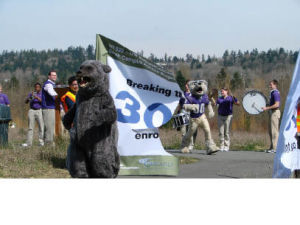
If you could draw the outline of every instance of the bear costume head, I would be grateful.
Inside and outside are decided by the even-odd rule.
[[[87,96],[90,96],[96,93],[107,93],[109,88],[109,81],[108,77],[106,73],[107,73],[111,72],[111,68],[107,65],[102,65],[99,61],[93,60],[86,60],[80,67],[79,71],[77,71],[76,76],[79,86],[79,94],[83,94]]]

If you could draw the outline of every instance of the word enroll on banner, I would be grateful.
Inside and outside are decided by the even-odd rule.
[[[164,150],[159,137],[158,127],[164,124],[170,120],[181,96],[181,91],[172,74],[161,67],[140,56],[116,42],[101,35],[96,35],[96,59],[110,66],[112,70],[109,75],[110,83],[110,92],[114,100],[118,115],[118,129],[119,133],[118,148],[121,158],[121,166],[120,175],[167,175],[176,176],[178,173],[178,159]]]

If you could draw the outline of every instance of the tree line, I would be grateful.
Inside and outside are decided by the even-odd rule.
[[[288,51],[282,48],[259,52],[257,49],[242,52],[241,50],[233,51],[226,50],[222,57],[217,57],[203,54],[195,57],[191,54],[186,54],[186,57],[169,56],[166,54],[160,58],[151,53],[147,58],[151,61],[174,71],[177,76],[179,70],[185,76],[192,78],[200,78],[201,70],[205,70],[205,67],[220,67],[224,68],[233,67],[237,67],[245,71],[253,70],[268,73],[275,69],[284,68],[288,65],[294,65],[296,61],[298,53],[297,51]],[[60,76],[60,81],[65,82],[67,78],[75,73],[83,61],[89,59],[95,59],[95,49],[93,45],[89,45],[87,48],[79,47],[70,47],[65,50],[57,49],[36,51],[38,50],[3,51],[0,55],[0,73],[10,72],[12,78],[17,70],[26,71],[31,71],[32,79],[40,75],[47,75],[50,69],[55,69]],[[185,74],[182,70],[184,64],[187,68],[184,69],[187,70],[190,75]],[[239,80],[238,74],[233,75]],[[143,51],[137,53],[143,56]],[[225,74],[220,69],[218,72]]]
[[[152,53],[147,58],[151,61],[164,67],[175,74],[175,78],[183,91],[186,79],[203,79],[208,81],[209,85],[209,89],[214,88],[228,87],[240,101],[242,97],[248,89],[256,89],[261,91],[268,97],[268,82],[273,79],[277,79],[280,83],[279,88],[283,101],[281,105],[282,112],[290,83],[298,53],[297,51],[289,51],[281,48],[264,51],[258,51],[256,48],[251,51],[232,51],[226,50],[222,57],[218,57],[207,55],[199,55],[195,56],[187,53],[185,57],[169,56],[166,54],[162,57],[157,57]],[[93,45],[89,45],[87,48],[71,46],[65,50],[57,49],[36,51],[38,50],[6,51],[0,52],[0,81],[12,100],[15,104],[15,108],[21,107],[23,100],[18,97],[21,93],[25,96],[36,81],[42,82],[46,80],[48,72],[53,68],[58,72],[59,83],[66,84],[68,77],[75,75],[82,62],[88,59],[95,59],[95,49]],[[235,113],[236,117],[233,121],[233,129],[238,129],[250,131],[267,130],[267,115],[263,115],[259,117],[252,117],[248,115],[240,107],[235,109]],[[16,112],[16,119],[24,109],[19,108]],[[211,121],[212,127],[216,127],[215,121]],[[143,50],[137,53],[143,56]],[[26,89],[20,89],[21,85]],[[22,122],[25,117],[20,119]]]

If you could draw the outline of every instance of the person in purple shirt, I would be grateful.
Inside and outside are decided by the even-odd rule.
[[[42,113],[41,107],[42,109],[42,97],[41,84],[37,82],[34,86],[34,91],[29,93],[25,101],[25,103],[30,105],[30,108],[28,112],[28,128],[27,139],[26,143],[22,144],[23,147],[28,147],[32,146],[33,138],[33,133],[35,125],[35,121],[37,121],[39,130],[39,135],[38,135],[40,147],[44,145],[44,139],[43,141],[44,133],[44,125]]]
[[[187,97],[191,96],[190,89],[189,91],[188,82],[191,80],[187,79],[189,80],[186,80],[185,85],[184,97],[181,97],[179,103],[179,110],[177,110],[181,113],[189,113],[185,111],[182,106],[184,105],[182,104],[192,104],[188,101]],[[197,135],[197,129],[194,134],[191,136],[190,140],[189,147],[188,147],[190,151],[193,150],[195,143]],[[187,124],[185,125],[183,125],[180,129],[182,137],[182,139],[183,139],[187,132],[189,128],[189,125]]]
[[[274,79],[269,83],[270,95],[270,102],[269,106],[264,107],[261,109],[265,111],[269,110],[270,114],[269,121],[269,130],[270,142],[271,144],[269,150],[265,151],[268,153],[274,153],[276,152],[277,144],[279,133],[279,123],[281,114],[279,109],[280,105],[280,94],[278,90],[277,89],[278,85],[278,81]]]
[[[230,135],[229,137],[232,118],[233,110],[233,104],[238,105],[240,105],[239,101],[233,96],[229,95],[230,92],[228,88],[222,88],[221,91],[221,96],[218,98],[216,103],[218,107],[218,125],[219,129],[220,149],[222,151],[229,151],[230,145]]]
[[[10,106],[10,102],[6,94],[2,93],[2,85],[0,85],[0,104],[3,104],[9,107]]]

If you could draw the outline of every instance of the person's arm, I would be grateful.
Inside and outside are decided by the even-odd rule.
[[[25,104],[29,103],[31,94],[30,92],[25,100]]]
[[[40,102],[42,102],[42,99],[37,95],[35,95],[34,98],[38,100]]]
[[[232,96],[233,98],[233,104],[238,105],[239,107],[240,103],[237,99],[236,97]]]
[[[5,102],[6,106],[10,107],[8,106],[10,106],[10,102],[6,94],[5,97]]]
[[[66,95],[65,102],[69,110],[74,104],[74,102],[67,96]]]
[[[210,101],[208,97],[208,95],[205,94],[203,97],[202,102],[206,105],[207,105],[211,102]]]
[[[55,91],[52,84],[49,83],[45,85],[44,90],[47,91],[47,92],[50,96],[55,97],[58,95]]]
[[[66,113],[62,119],[63,124],[66,129],[69,130],[72,128],[72,124],[74,120],[76,112],[76,103],[75,103],[72,108],[69,109],[67,113]]]
[[[280,102],[279,101],[275,101],[275,103],[271,106],[262,107],[262,108],[264,111],[268,110],[275,109],[279,108]]]
[[[274,98],[275,102],[274,104],[270,106],[262,107],[262,110],[267,111],[265,110],[270,110],[279,108],[280,104],[280,97],[279,92],[275,92],[274,94]]]
[[[196,104],[198,103],[194,103],[194,98],[189,94],[185,92],[185,95],[184,93],[186,100],[187,98],[188,104]]]

